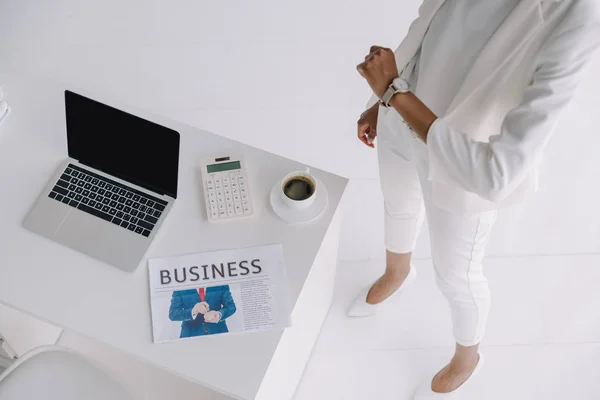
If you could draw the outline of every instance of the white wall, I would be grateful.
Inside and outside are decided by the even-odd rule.
[[[369,94],[367,86],[354,70],[372,43],[395,47],[404,36],[410,22],[417,14],[418,0],[304,1],[288,2],[272,0],[247,1],[233,0],[220,2],[201,0],[152,1],[4,0],[0,2],[0,83],[3,71],[15,69],[73,82],[92,82],[87,88],[100,94],[117,96],[130,103],[180,120],[352,178],[348,193],[342,255],[346,259],[382,258],[382,200],[378,185],[375,154],[355,140],[355,122]],[[594,155],[600,139],[598,130],[592,122],[597,112],[595,99],[600,88],[600,77],[590,72],[600,68],[600,54],[589,69],[576,99],[566,113],[548,149],[542,179],[542,190],[532,202],[524,207],[502,212],[489,249],[489,255],[503,256],[543,254],[600,253],[600,214],[593,205],[600,204],[600,192],[595,185],[600,174],[600,160]],[[419,257],[429,257],[428,238],[424,231],[415,254]]]

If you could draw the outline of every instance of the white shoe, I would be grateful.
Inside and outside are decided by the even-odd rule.
[[[415,281],[416,277],[416,271],[414,267],[410,265],[409,273],[400,287],[386,299],[377,304],[373,304],[367,303],[367,297],[372,284],[361,291],[352,304],[348,311],[347,315],[351,317],[364,317],[374,315],[378,310],[382,306],[398,296],[404,289]]]
[[[472,374],[457,388],[451,392],[445,393],[434,392],[431,387],[433,378],[429,379],[420,386],[414,394],[412,400],[447,400],[458,399],[460,395],[464,392],[464,388],[471,382],[476,374],[480,371],[484,364],[484,358],[483,354],[479,353],[479,360]]]

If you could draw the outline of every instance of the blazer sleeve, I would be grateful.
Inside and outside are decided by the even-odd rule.
[[[231,316],[237,311],[236,306],[229,288],[228,288],[222,292],[222,309],[218,311],[221,313],[221,320],[225,320]]]
[[[434,121],[428,132],[427,141],[430,157],[429,180],[452,184],[492,202],[499,202],[508,196],[525,178],[539,159],[557,124],[560,114],[572,99],[579,83],[585,66],[600,43],[600,27],[599,18],[584,24],[572,21],[563,21],[546,40],[540,50],[532,82],[526,89],[521,104],[509,112],[503,122],[500,135],[491,136],[488,143],[474,141],[466,134],[451,127],[441,117]]]
[[[172,321],[192,321],[192,307],[185,307],[183,299],[177,292],[173,292],[169,312],[169,319]]]

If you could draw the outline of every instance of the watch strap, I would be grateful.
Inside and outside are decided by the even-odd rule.
[[[394,88],[391,84],[387,89],[383,95],[381,99],[381,103],[386,107],[389,107],[389,103],[394,95],[397,93],[396,88]]]
[[[400,78],[395,78],[384,93],[380,101],[380,103],[386,107],[390,106],[390,102],[394,95],[398,93],[405,93],[409,91],[408,82]],[[397,87],[394,83],[398,80],[402,81]]]

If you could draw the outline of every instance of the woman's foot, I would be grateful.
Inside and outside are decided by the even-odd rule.
[[[406,286],[410,285],[416,278],[416,272],[413,267],[408,267],[408,273],[401,274],[393,274],[385,273],[377,282],[370,286],[363,289],[354,300],[347,313],[351,317],[364,317],[371,316],[377,313],[380,307],[389,302],[400,294]]]
[[[394,272],[386,271],[371,287],[367,295],[367,303],[372,305],[381,303],[394,293],[401,287],[408,275],[410,268],[406,268],[402,270]]]
[[[472,356],[459,357],[455,356],[448,365],[443,368],[432,380],[431,387],[434,392],[441,393],[446,393],[454,391],[460,386],[471,376],[479,361],[479,354],[476,353]]]

